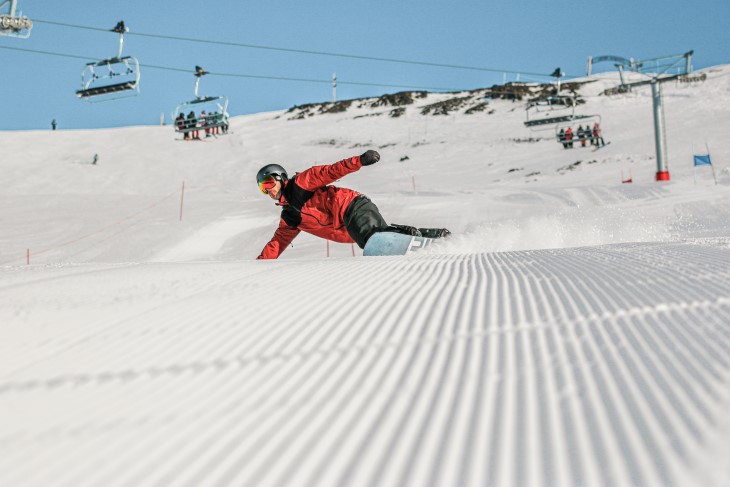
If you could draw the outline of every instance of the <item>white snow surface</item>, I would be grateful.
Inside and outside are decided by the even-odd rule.
[[[230,134],[200,142],[180,142],[169,127],[135,127],[105,130],[0,132],[0,486],[260,486],[265,485],[730,486],[730,195],[730,65],[706,69],[707,81],[692,86],[670,83],[663,85],[671,182],[657,183],[650,88],[612,98],[598,94],[618,80],[613,72],[584,87],[584,113],[600,114],[607,147],[563,149],[548,131],[534,133],[523,126],[525,102],[490,100],[489,110],[466,114],[465,107],[445,115],[421,114],[421,107],[466,94],[431,94],[408,105],[402,117],[389,117],[394,106],[351,106],[347,111],[294,118],[298,111],[235,117]],[[360,249],[324,241],[302,233],[277,261],[254,260],[277,226],[280,210],[254,186],[255,173],[264,163],[282,163],[291,173],[356,155],[370,148],[380,151],[381,161],[335,183],[370,195],[389,222],[451,229],[453,237],[408,257],[363,257]],[[708,166],[700,169],[694,184],[692,157],[710,147],[718,184]]]

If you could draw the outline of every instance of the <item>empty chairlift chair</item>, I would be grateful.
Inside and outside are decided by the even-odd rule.
[[[0,28],[0,35],[25,39],[29,37],[33,24],[31,20],[20,13],[16,15],[16,0],[0,0]]]
[[[582,114],[576,113],[576,108],[578,101],[576,97],[571,95],[556,95],[554,96],[543,97],[529,102],[526,108],[526,118],[524,125],[534,131],[554,129],[557,125],[569,123],[578,120],[585,120],[585,122],[598,118],[597,115]]]
[[[123,41],[123,34],[128,31],[122,20],[110,31],[119,33],[119,49],[116,57],[87,64],[82,72],[82,88],[75,93],[80,98],[92,102],[104,101],[132,96],[136,96],[139,92],[140,71],[137,59],[131,56],[122,57]]]

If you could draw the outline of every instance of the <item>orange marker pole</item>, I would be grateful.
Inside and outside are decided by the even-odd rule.
[[[183,180],[182,184],[181,197],[180,209],[180,213],[179,220],[182,221],[183,213],[184,192],[185,190],[185,183]]]

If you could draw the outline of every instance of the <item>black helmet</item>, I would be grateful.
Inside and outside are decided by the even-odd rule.
[[[257,174],[256,179],[257,184],[260,184],[263,180],[269,176],[274,176],[278,180],[285,182],[288,180],[288,175],[285,169],[281,166],[277,164],[270,164],[263,167],[259,170]]]

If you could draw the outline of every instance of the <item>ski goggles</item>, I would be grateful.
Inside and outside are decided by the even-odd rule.
[[[263,194],[268,194],[268,191],[272,189],[276,185],[277,179],[273,175],[270,175],[259,181],[258,186],[260,190]]]

